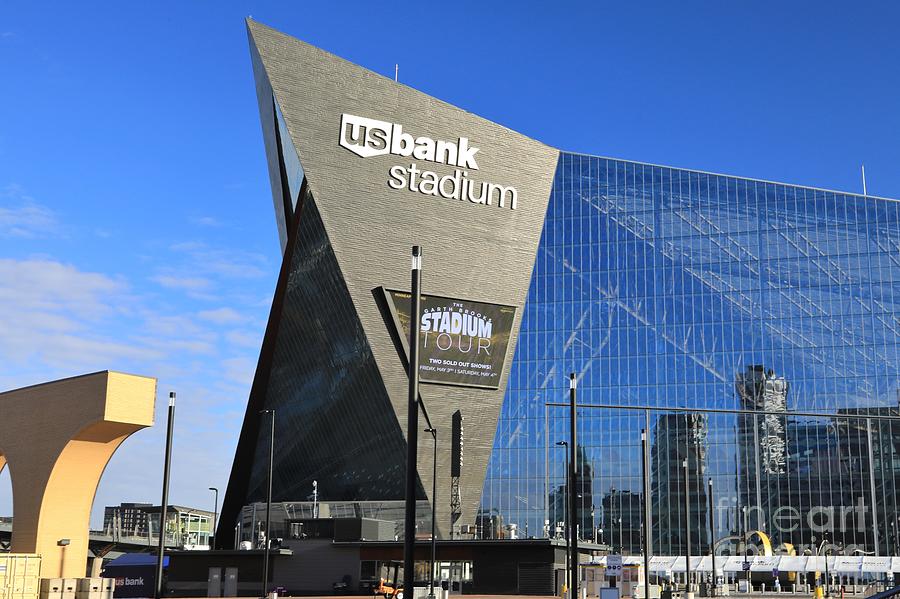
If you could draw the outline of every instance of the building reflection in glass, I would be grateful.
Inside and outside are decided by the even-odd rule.
[[[546,409],[546,402],[566,402],[568,372],[579,374],[579,403],[611,407],[579,411],[579,441],[586,462],[592,464],[592,490],[579,499],[581,514],[594,507],[607,544],[619,519],[613,505],[629,506],[642,491],[640,430],[650,430],[652,539],[656,554],[681,552],[685,544],[676,522],[684,504],[678,452],[692,430],[705,429],[688,474],[692,550],[706,550],[714,538],[720,551],[738,551],[740,535],[758,529],[768,534],[776,547],[790,542],[798,552],[826,533],[847,551],[898,553],[897,480],[900,469],[900,423],[884,417],[900,415],[900,202],[892,200],[596,157],[564,153],[559,161],[482,499],[482,505],[536,536],[550,517],[551,493],[564,483],[562,459],[547,447],[568,436],[566,410]],[[642,525],[628,520],[634,509],[621,508],[622,529]],[[716,502],[709,506],[704,485],[712,477]],[[621,546],[630,553],[640,549],[625,532]],[[696,410],[692,417],[669,408]],[[816,413],[817,417],[791,416],[795,412]]]

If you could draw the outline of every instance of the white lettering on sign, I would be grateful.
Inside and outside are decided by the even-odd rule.
[[[447,199],[466,200],[474,204],[506,206],[513,210],[517,209],[518,196],[516,188],[483,181],[477,182],[469,178],[469,170],[478,171],[476,158],[479,148],[471,146],[468,137],[459,137],[454,141],[437,140],[426,136],[415,136],[408,132],[399,124],[344,113],[341,117],[339,145],[363,158],[385,155],[393,155],[455,167],[451,174],[442,174],[429,170],[420,169],[416,163],[392,166],[389,170],[388,186],[394,190],[406,189],[410,191]]]
[[[422,313],[420,324],[420,329],[423,335],[423,347],[428,348],[433,344],[440,351],[454,350],[459,352],[491,355],[491,339],[493,335],[493,321],[478,312],[455,304],[450,306],[436,307]],[[485,367],[490,369],[491,365],[481,365],[466,363],[450,363],[446,360],[441,360],[442,365],[480,368]]]
[[[480,149],[469,146],[469,138],[461,137],[455,142],[439,141],[423,136],[415,137],[403,131],[402,125],[348,114],[344,113],[341,119],[341,130],[340,145],[362,157],[391,154],[450,165],[475,170],[479,169],[474,156]]]

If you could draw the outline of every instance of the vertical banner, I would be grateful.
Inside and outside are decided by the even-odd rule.
[[[419,373],[421,382],[498,389],[506,357],[510,334],[516,313],[516,307],[422,294],[422,312],[418,319],[420,330],[420,364]],[[385,296],[398,333],[405,341],[409,336],[411,295],[406,292],[385,290]]]

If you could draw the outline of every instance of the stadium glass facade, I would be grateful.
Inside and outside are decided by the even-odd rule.
[[[216,541],[224,548],[259,538],[270,434],[258,411],[274,408],[278,415],[273,481],[273,536],[288,535],[291,523],[315,516],[366,516],[402,522],[406,443],[406,353],[379,290],[407,290],[406,258],[413,242],[426,247],[425,293],[516,308],[497,388],[453,383],[423,384],[418,391],[431,419],[446,431],[457,411],[466,419],[465,461],[460,474],[453,474],[446,435],[433,455],[419,438],[417,527],[430,530],[433,471],[438,480],[437,535],[483,538],[560,537],[565,517],[567,410],[554,404],[567,401],[569,372],[578,374],[579,414],[575,490],[579,536],[625,553],[640,553],[645,524],[641,432],[646,430],[651,550],[656,556],[694,555],[742,552],[745,538],[764,539],[787,553],[816,552],[823,539],[835,544],[834,553],[898,555],[900,543],[900,201],[557,151],[256,23],[247,21],[264,139],[284,260],[237,450]],[[391,134],[467,148],[479,164],[466,175],[517,187],[518,207],[489,206],[392,184],[386,173],[432,167],[448,183],[459,171],[385,140]],[[356,141],[368,138],[348,118],[380,132],[365,151]]]
[[[568,438],[568,409],[546,404],[566,401],[568,372],[579,373],[579,404],[609,407],[579,409],[579,455],[589,463],[578,467],[579,535],[627,553],[640,553],[642,478],[641,429],[649,429],[653,554],[684,555],[684,506],[689,510],[692,554],[706,554],[713,538],[720,553],[738,549],[737,538],[761,529],[775,544],[788,543],[800,554],[825,538],[847,552],[897,555],[900,472],[900,422],[896,422],[900,397],[900,202],[822,190],[568,153],[561,153],[526,304],[520,336],[482,497],[481,514],[488,536],[515,528],[529,536],[554,536],[563,515],[558,497],[565,485],[565,454],[557,442]],[[709,506],[713,506],[713,535],[709,533]],[[713,481],[714,503],[708,497],[709,478]],[[687,503],[685,499],[685,461],[687,457]]]

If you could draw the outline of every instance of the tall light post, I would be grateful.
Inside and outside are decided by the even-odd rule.
[[[741,515],[742,517],[740,525],[742,532],[741,536],[744,548],[744,563],[746,568],[746,577],[748,592],[752,592],[752,580],[751,571],[749,566],[748,539],[750,535],[749,530],[749,525],[748,508],[746,505],[741,507]]]
[[[610,548],[614,553],[616,552],[621,553],[621,547],[620,545],[617,552],[615,542],[616,536],[615,532],[617,527],[615,527],[617,518],[615,508],[616,487],[610,487],[609,496],[609,513],[607,518],[609,522]]]
[[[267,589],[269,581],[269,560],[270,538],[271,528],[270,524],[271,514],[272,489],[274,453],[275,409],[269,410],[261,410],[260,415],[268,414],[270,417],[270,438],[267,483],[266,514],[265,532],[263,552],[263,564],[262,595],[263,599],[267,597],[268,593]]]
[[[436,516],[437,494],[437,473],[436,469],[437,449],[437,428],[430,428],[423,431],[431,434],[433,438],[433,479],[432,502],[431,542],[430,586],[429,598],[434,599],[434,586],[436,553]]]
[[[215,487],[209,487],[209,490],[214,492],[214,509],[213,518],[211,526],[211,535],[209,545],[214,549],[214,543],[216,530],[217,520],[218,498],[219,489]]]
[[[405,597],[414,597],[414,583],[416,507],[417,467],[419,351],[421,299],[420,292],[422,269],[422,252],[420,246],[412,246],[409,345],[407,423],[407,450],[405,496],[404,541],[404,565],[403,588]]]
[[[828,548],[827,543],[828,541],[827,532],[823,532],[823,541],[820,547],[819,553],[823,553],[824,557],[825,565],[825,587],[824,594],[826,598],[830,596],[829,592],[830,582],[828,568],[828,563],[827,554]]]
[[[313,490],[312,496],[313,498],[313,518],[318,520],[319,516],[318,493],[318,485],[317,480],[314,480],[312,484]]]
[[[709,514],[710,540],[710,548],[713,585],[712,586],[712,596],[716,596],[718,592],[718,580],[716,570],[715,541],[715,533],[713,507],[715,505],[713,495],[713,480],[711,476],[708,480]]]
[[[892,546],[892,551],[891,556],[897,556],[896,539],[896,534],[894,526],[894,522],[890,521],[888,522],[891,533],[890,534]]]
[[[689,462],[687,457],[683,460],[684,476],[684,498],[686,553],[685,559],[686,577],[686,585],[685,589],[686,593],[691,593],[691,576],[690,563],[691,549],[690,526],[689,491]]]
[[[576,374],[572,371],[569,382],[570,416],[570,430],[568,451],[569,455],[569,478],[570,482],[569,497],[570,533],[571,540],[569,564],[571,571],[571,585],[569,597],[573,599],[578,597],[578,544],[577,509],[576,498],[577,490],[572,488],[577,482],[577,458],[576,454],[577,444],[577,422],[576,395],[577,379]]]
[[[898,549],[898,537],[900,537],[900,526],[897,524],[900,523],[900,518],[898,518],[897,521],[891,521],[890,523],[892,531],[893,547],[893,556],[897,556],[900,555],[900,549]]]
[[[645,599],[650,599],[650,555],[651,549],[650,536],[652,533],[652,526],[649,502],[650,487],[648,430],[643,428],[641,432],[642,452],[642,501],[643,521],[642,532],[644,572],[645,584]]]
[[[618,522],[619,526],[620,548],[620,553],[625,554],[623,523],[622,514],[625,513],[623,503],[624,493],[619,493],[619,515]],[[630,548],[630,538],[629,540],[629,550]]]
[[[621,517],[622,510],[621,503],[621,499],[622,495],[621,492],[619,496],[620,500],[619,517],[617,518],[617,522],[619,530],[619,552],[622,554],[626,554],[624,543],[623,524],[623,520]]]
[[[566,542],[566,555],[565,566],[567,583],[566,585],[567,593],[569,588],[568,579],[570,574],[569,570],[570,548],[569,523],[570,519],[569,508],[569,503],[568,499],[570,491],[569,468],[569,464],[568,441],[558,441],[556,445],[565,448],[565,467],[564,500],[564,534]]]
[[[169,393],[166,445],[165,452],[162,496],[160,516],[159,539],[154,598],[158,599],[162,596],[162,591],[165,545],[165,534],[168,503],[168,493],[170,474],[176,395],[174,391]]]

